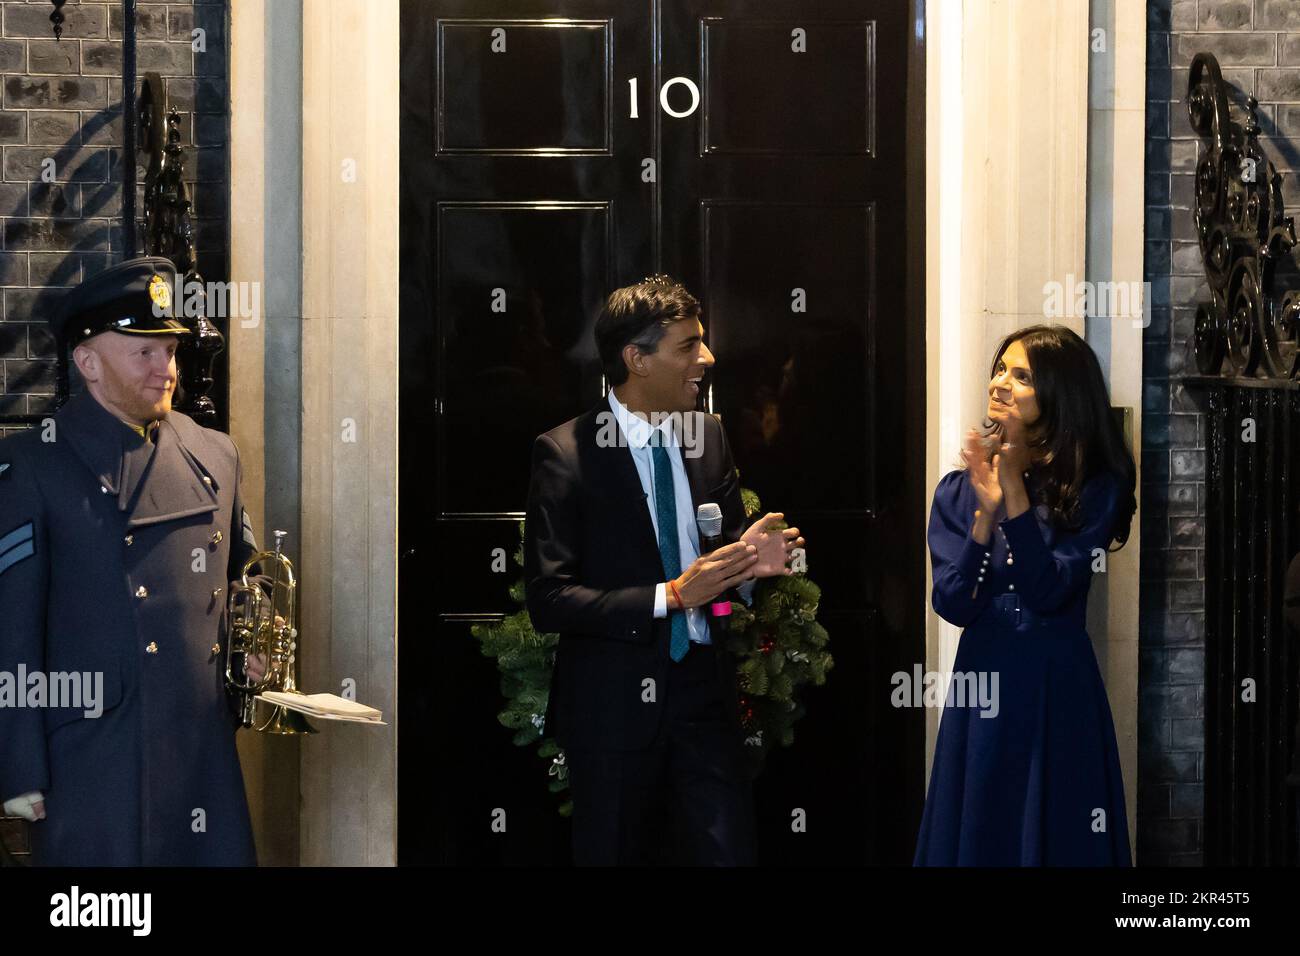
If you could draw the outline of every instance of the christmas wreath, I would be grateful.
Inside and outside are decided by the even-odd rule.
[[[794,741],[794,724],[806,713],[798,697],[807,684],[822,685],[834,662],[827,648],[829,635],[815,619],[821,590],[807,577],[804,555],[797,551],[791,561],[792,575],[759,579],[752,593],[752,606],[734,602],[725,645],[736,661],[741,724],[754,775],[760,771],[766,752],[775,745],[789,747]],[[549,766],[549,789],[561,799],[560,814],[567,817],[572,811],[563,751],[552,737],[542,737],[551,676],[559,635],[536,633],[525,608],[524,582],[520,578],[510,589],[510,596],[522,609],[496,623],[471,626],[483,654],[496,659],[506,706],[498,715],[499,723],[514,731],[513,742],[522,747],[537,745],[537,753]],[[757,495],[745,488],[741,492],[747,517],[752,519],[762,511]],[[519,523],[520,543],[514,554],[515,563],[523,568],[523,521]]]

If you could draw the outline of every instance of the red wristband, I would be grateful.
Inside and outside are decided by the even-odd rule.
[[[678,603],[678,609],[684,609],[684,604],[676,587],[673,581],[666,582],[667,583]]]

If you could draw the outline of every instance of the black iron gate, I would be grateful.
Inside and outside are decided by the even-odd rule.
[[[1297,768],[1297,635],[1287,627],[1284,615],[1284,581],[1288,564],[1300,548],[1300,458],[1300,388],[1218,382],[1207,385],[1208,449],[1206,556],[1206,671],[1205,861],[1206,865],[1276,865],[1297,863],[1296,789],[1287,787],[1287,774]]]
[[[1203,397],[1207,420],[1205,742],[1205,864],[1210,865],[1295,865],[1300,857],[1297,806],[1300,801],[1297,647],[1300,636],[1286,620],[1288,569],[1300,550],[1300,437],[1294,433],[1300,422],[1300,270],[1293,219],[1284,213],[1280,176],[1261,150],[1255,98],[1248,98],[1243,123],[1230,119],[1227,90],[1214,56],[1202,53],[1192,61],[1187,99],[1190,125],[1202,138],[1195,183],[1195,220],[1211,298],[1196,313],[1195,356],[1199,374],[1185,380]]]

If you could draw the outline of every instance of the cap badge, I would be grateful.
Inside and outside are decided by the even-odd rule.
[[[161,276],[154,274],[150,280],[148,287],[148,292],[153,304],[164,311],[171,306],[171,295],[169,287],[165,279]]]

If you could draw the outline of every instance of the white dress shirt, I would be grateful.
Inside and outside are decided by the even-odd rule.
[[[657,427],[666,437],[665,447],[672,471],[681,571],[687,569],[700,555],[698,528],[695,508],[677,437],[672,427],[673,419],[669,416]],[[653,449],[649,443],[655,430],[647,420],[629,411],[617,398],[611,388],[608,394],[609,405],[624,435],[641,483],[657,542],[659,538],[658,517],[654,494],[654,472]],[[690,641],[710,645],[711,639],[703,608],[685,608]],[[654,618],[667,618],[666,582],[659,582],[655,591]],[[745,602],[750,603],[756,580],[750,579],[736,588]]]

